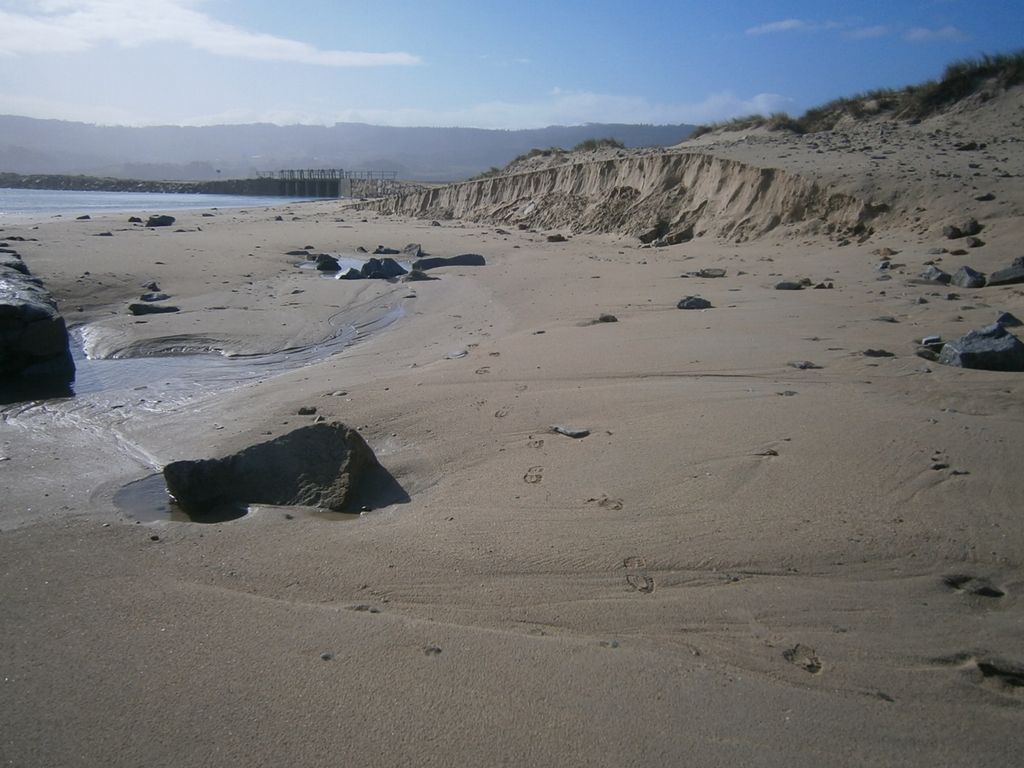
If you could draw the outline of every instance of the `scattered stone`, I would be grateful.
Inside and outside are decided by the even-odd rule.
[[[317,412],[317,408],[314,406],[305,405],[300,407],[297,412],[298,415],[306,416],[309,415],[315,415]]]
[[[790,290],[788,291],[802,290],[804,286],[801,282],[795,281],[780,281],[774,285],[775,290]]]
[[[822,366],[807,360],[801,360],[797,361],[791,361],[786,364],[792,367],[801,370],[823,369]]]
[[[365,263],[360,270],[363,278],[372,279],[391,279],[399,277],[406,274],[407,270],[391,257],[381,259],[372,258]]]
[[[566,242],[567,238],[565,236],[555,233],[557,234],[548,235],[546,239],[548,243],[559,243]]]
[[[867,357],[882,358],[895,357],[896,354],[883,349],[873,349],[869,348],[869,349],[864,350],[862,354]]]
[[[939,362],[947,365],[973,369],[1004,371],[1024,371],[1024,344],[997,322],[985,328],[972,331],[959,339],[945,343],[939,357]]]
[[[931,264],[920,274],[920,278],[932,282],[940,284],[947,285],[951,282],[952,276],[948,273]]]
[[[419,259],[424,255],[420,244],[416,243],[410,243],[402,249],[401,253],[411,260]]]
[[[220,505],[263,504],[312,506],[341,512],[359,509],[361,491],[379,465],[372,451],[357,431],[343,424],[336,422],[302,427],[289,433],[222,458],[176,461],[164,467],[163,474],[169,493],[187,513],[199,515],[209,513]]]
[[[586,437],[590,434],[590,430],[585,428],[579,428],[561,425],[551,425],[551,429],[552,431],[569,437],[578,439]]]
[[[990,192],[977,196],[974,199],[977,201],[982,202],[986,202],[991,201],[995,199],[995,195]]]
[[[712,308],[711,302],[703,298],[696,296],[686,296],[677,303],[677,309],[692,310],[700,310]]]
[[[834,283],[830,282],[821,282],[815,285],[814,284],[814,289],[834,289]]]
[[[140,295],[140,300],[144,302],[154,302],[163,301],[169,299],[170,295],[160,292],[151,292]]]
[[[168,305],[161,305],[142,303],[132,303],[128,305],[128,309],[131,314],[136,316],[145,315],[169,313],[175,313],[180,311],[179,307]]]
[[[134,216],[130,216],[128,220],[129,223],[142,223],[142,219],[138,217]]]
[[[942,235],[948,239],[958,239],[964,236],[963,231],[957,225],[947,225],[942,228]]]
[[[432,220],[429,224],[433,227],[440,227],[441,223],[440,222],[436,220]]]
[[[397,255],[401,252],[392,248],[386,247],[382,245],[378,245],[376,249],[373,252],[374,255]]]
[[[471,254],[463,254],[451,257],[439,257],[419,258],[410,265],[415,270],[419,270],[424,271],[436,268],[450,266],[482,266],[486,265],[485,259],[482,255],[469,253]]]
[[[951,277],[951,283],[959,287],[971,289],[984,287],[986,283],[985,275],[975,270],[968,266],[963,266]]]
[[[994,271],[989,277],[987,284],[991,286],[1014,284],[1024,282],[1024,263],[1020,264],[1015,263],[1013,266],[999,270]]]
[[[113,233],[109,231],[103,231],[105,232],[96,233],[92,236],[103,237],[112,237]]]
[[[979,238],[972,236],[965,238],[965,241],[964,241],[968,248],[976,248],[984,246],[985,242]]]
[[[613,323],[618,322],[618,318],[615,315],[606,313],[599,314],[598,321],[600,323]]]
[[[336,277],[342,280],[358,280],[363,278],[362,274],[360,270],[353,267],[349,267],[344,270],[339,272],[339,273]]]
[[[317,254],[315,261],[315,269],[319,271],[328,272],[336,272],[340,271],[341,267],[337,259],[329,254]]]
[[[703,268],[699,270],[687,272],[681,276],[685,278],[689,277],[696,278],[706,278],[710,279],[717,278],[724,278],[726,275],[726,270],[721,268]]]
[[[996,318],[995,323],[1005,328],[1012,327],[1018,327],[1022,325],[1022,321],[1010,312],[1003,312]]]
[[[90,220],[91,216],[87,214],[76,217],[76,220]]]
[[[309,250],[305,249],[297,249],[286,252],[286,256],[300,256],[307,257],[310,255]]]
[[[173,225],[176,220],[175,217],[167,215],[151,215],[146,222],[146,227],[164,227]]]
[[[884,315],[873,318],[876,321],[881,322],[892,323],[894,324],[899,322],[894,316]]]
[[[979,234],[983,228],[981,224],[975,218],[970,218],[962,225],[961,230],[964,236],[973,236]]]

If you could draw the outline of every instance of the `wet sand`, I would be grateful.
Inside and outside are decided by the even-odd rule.
[[[172,229],[132,230],[120,215],[5,227],[5,233],[37,237],[21,254],[60,300],[69,322],[93,329],[97,355],[212,348],[236,355],[312,348],[345,327],[361,329],[355,342],[318,361],[219,386],[169,389],[159,380],[4,410],[0,431],[0,648],[0,758],[15,765],[684,765],[1006,765],[1024,745],[1020,503],[1024,490],[1014,451],[1024,437],[1022,374],[952,369],[914,356],[915,340],[932,332],[951,338],[991,322],[1000,309],[1024,316],[1024,297],[1017,286],[951,291],[914,280],[939,235],[894,228],[845,247],[824,236],[771,236],[740,244],[703,239],[666,248],[640,249],[634,237],[587,234],[548,244],[545,231],[498,234],[494,225],[403,219],[318,202],[270,211],[183,213]],[[357,427],[411,499],[343,521],[301,510],[263,507],[222,525],[135,521],[113,501],[118,490],[176,459],[217,455],[309,423],[319,415]],[[329,281],[297,267],[287,252],[307,245],[332,253],[411,242],[438,256],[480,252],[488,266],[435,269],[436,282]],[[1016,256],[1019,216],[987,218],[986,245],[970,261],[987,270]],[[154,279],[182,312],[135,319],[124,309]],[[832,290],[775,291],[776,281],[803,277],[835,284]],[[879,247],[891,247],[906,266],[879,282]],[[687,294],[711,300],[709,311],[675,309]],[[551,432],[557,423],[591,430],[582,440]],[[703,267],[725,268],[724,278],[680,277]]]

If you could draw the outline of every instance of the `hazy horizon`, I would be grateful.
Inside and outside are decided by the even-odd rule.
[[[786,0],[769,5],[746,0],[713,7],[697,2],[647,2],[624,11],[620,3],[605,0],[544,3],[529,0],[500,8],[463,0],[426,4],[403,0],[383,0],[374,4],[305,0],[287,4],[232,0],[0,0],[0,28],[6,32],[0,59],[0,114],[113,126],[308,125],[355,123],[393,127],[516,129],[594,123],[666,125],[702,123],[754,112],[801,111],[830,99],[878,87],[897,87],[937,77],[949,61],[1019,48],[1024,8],[1012,1],[919,0],[903,3],[863,0],[851,14],[849,4],[835,1]]]

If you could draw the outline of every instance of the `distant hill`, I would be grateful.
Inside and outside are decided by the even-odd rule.
[[[207,180],[250,177],[257,172],[289,168],[335,168],[397,171],[401,178],[428,181],[460,180],[506,163],[533,148],[561,147],[570,148],[588,139],[615,138],[629,147],[674,145],[688,136],[694,125],[657,125],[593,124],[522,130],[495,130],[464,128],[406,128],[347,123],[325,126],[254,124],[199,127],[164,126],[152,127],[118,127],[0,115],[0,171],[28,174],[81,174],[151,180]]]

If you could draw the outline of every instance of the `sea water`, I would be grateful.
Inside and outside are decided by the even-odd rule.
[[[0,188],[0,223],[35,217],[98,214],[115,212],[152,213],[194,209],[263,207],[306,202],[308,198],[264,196],[248,196],[183,193],[86,191],[23,189]]]

